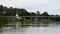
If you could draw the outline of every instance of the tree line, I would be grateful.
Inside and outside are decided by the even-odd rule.
[[[51,17],[51,20],[60,21],[60,19],[60,15],[49,15],[48,12],[43,12],[41,15],[38,10],[37,13],[31,12],[31,13],[26,10],[27,9],[21,8],[17,8],[9,7],[9,8],[5,6],[1,5],[0,6],[0,16],[15,16],[18,11],[18,15],[21,16],[59,16],[58,18],[56,17],[57,18],[53,18]],[[7,24],[8,19],[5,17],[0,17],[0,27],[3,22],[3,26],[6,22]],[[4,22],[5,22],[5,23],[4,24]]]
[[[50,15],[46,12],[45,12],[42,14],[37,14],[33,12],[29,13],[26,9],[22,8],[17,8],[9,7],[9,8],[5,6],[1,5],[0,6],[0,16],[15,16],[17,11],[18,13],[18,15],[21,16],[37,16],[35,15],[44,16],[48,16]],[[36,12],[39,13],[39,11]]]

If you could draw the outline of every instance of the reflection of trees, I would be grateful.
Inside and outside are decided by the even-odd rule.
[[[2,26],[8,23],[8,18],[6,17],[0,17],[0,26]]]

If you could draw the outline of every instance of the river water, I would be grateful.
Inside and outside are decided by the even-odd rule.
[[[51,24],[50,25],[46,27],[42,26],[38,27],[31,26],[25,27],[20,27],[17,29],[14,27],[4,27],[1,29],[0,30],[0,34],[60,34],[60,24],[57,25]]]

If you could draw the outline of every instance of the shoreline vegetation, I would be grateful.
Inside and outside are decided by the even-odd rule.
[[[39,10],[38,12],[37,10],[37,13],[31,12],[31,13],[26,10],[27,9],[21,8],[17,8],[9,7],[9,8],[5,6],[1,5],[0,6],[0,27],[4,26],[6,24],[13,22],[14,25],[15,23],[19,20],[14,17],[4,17],[6,16],[16,16],[16,14],[17,12],[19,16],[48,16],[51,18],[48,20],[48,17],[43,17],[43,21],[42,22],[42,17],[40,19],[39,17],[37,21],[39,25],[41,23],[45,24],[49,24],[49,22],[54,22],[52,21],[60,22],[60,15],[49,15],[48,12],[43,12],[41,15]],[[26,17],[25,23],[28,24],[30,24],[32,21],[34,25],[35,18],[31,18],[33,19],[31,21],[29,17]],[[24,24],[24,19],[23,17],[21,20],[18,21],[23,23],[21,24]],[[51,16],[59,16],[57,17],[50,17]],[[1,17],[2,15],[3,17]]]

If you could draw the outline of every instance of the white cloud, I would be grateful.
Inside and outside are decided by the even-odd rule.
[[[55,11],[58,11],[56,13],[59,13],[60,9],[60,0],[0,0],[0,4],[3,4],[5,6],[11,7],[9,6],[21,8],[25,8],[29,11],[33,11],[36,12],[37,10],[41,10],[41,12],[45,11],[49,11],[50,13],[55,13]],[[52,12],[52,11],[53,11],[54,12]]]
[[[34,5],[38,4],[36,5],[40,4],[44,4],[48,3],[48,0],[1,0],[0,3],[5,5],[9,5],[7,6],[12,5],[16,6],[18,5],[25,6],[30,5]]]

